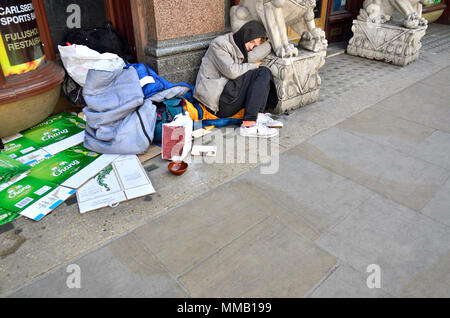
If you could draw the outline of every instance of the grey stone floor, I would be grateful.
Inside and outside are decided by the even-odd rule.
[[[39,223],[21,219],[0,230],[0,297],[348,297],[450,297],[450,291],[450,134],[450,26],[431,25],[424,42],[423,53],[420,60],[404,68],[344,55],[331,57],[321,72],[324,83],[320,102],[279,118],[286,124],[279,137],[279,170],[273,174],[262,174],[267,163],[250,159],[258,154],[250,151],[244,163],[228,164],[193,162],[184,177],[173,177],[167,171],[167,164],[158,158],[144,165],[158,193],[153,196],[128,202],[115,209],[106,209],[82,216],[78,214],[76,201],[72,200]],[[373,263],[381,268],[381,289],[367,288],[367,269]],[[70,264],[77,264],[81,270],[81,289],[69,289],[66,284]],[[234,130],[224,130],[223,143],[236,141]]]

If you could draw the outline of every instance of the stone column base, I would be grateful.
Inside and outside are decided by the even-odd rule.
[[[415,29],[409,29],[401,26],[390,24],[378,24],[354,20],[352,30],[354,35],[349,42],[347,49],[348,54],[382,61],[400,66],[405,66],[419,58],[420,49],[422,48],[421,40],[425,33],[428,26],[422,26]]]
[[[174,39],[170,40],[158,41],[150,40],[146,48],[146,58],[145,62],[162,77],[173,83],[185,82],[191,84],[195,84],[196,77],[203,57],[211,41],[216,37],[223,34],[225,32],[217,32],[208,34]]]
[[[302,107],[315,102],[319,99],[321,80],[318,71],[325,63],[326,51],[312,52],[299,49],[299,56],[291,58],[279,58],[272,54],[267,57],[263,64],[271,70],[277,91],[279,101],[277,106],[272,112],[275,114],[279,114]]]

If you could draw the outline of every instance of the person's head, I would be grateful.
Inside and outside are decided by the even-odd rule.
[[[255,39],[245,43],[245,45],[247,52],[249,52],[253,50],[256,47],[264,43],[265,38],[257,38]]]
[[[237,46],[239,47],[245,58],[245,62],[247,59],[247,53],[252,50],[257,46],[262,44],[267,36],[264,26],[260,22],[256,21],[250,21],[241,27],[233,36]]]

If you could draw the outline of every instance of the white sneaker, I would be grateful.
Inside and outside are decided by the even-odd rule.
[[[265,126],[271,128],[283,128],[283,123],[280,121],[275,120],[270,116],[271,115],[267,113],[265,114],[259,114],[257,119],[257,123]]]
[[[239,132],[242,137],[252,137],[267,138],[271,138],[277,136],[278,136],[279,133],[277,129],[266,127],[268,126],[262,125],[257,123],[257,124],[251,127],[247,127],[241,126]]]

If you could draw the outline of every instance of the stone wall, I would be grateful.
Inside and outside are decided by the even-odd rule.
[[[143,3],[145,7],[146,25],[149,40],[145,48],[145,63],[149,64],[159,75],[173,82],[182,82],[194,83],[202,58],[212,39],[224,33],[227,29],[226,24],[229,4],[229,0],[170,0],[145,0]]]
[[[225,4],[223,0],[210,0],[206,1],[202,0],[150,0],[149,4],[152,8],[155,19],[149,21],[150,35],[151,39],[160,41],[204,34],[214,32],[218,32],[224,30]]]

